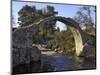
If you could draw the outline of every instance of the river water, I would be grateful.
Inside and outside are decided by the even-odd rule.
[[[95,69],[96,67],[96,60],[93,58],[87,58],[89,59],[82,57],[81,58],[79,57],[68,55],[60,55],[56,54],[58,55],[52,55],[48,56],[46,55],[42,55],[42,61],[41,62],[37,62],[33,63],[34,62],[27,64],[21,64],[17,66],[13,69],[13,73],[16,74],[23,74],[32,73],[36,73],[51,72],[55,72],[68,71],[83,70],[91,69]]]
[[[46,65],[42,68],[45,69],[46,68],[46,70],[44,72],[47,70],[47,73],[49,71],[53,72],[60,71],[66,71],[79,70],[95,69],[96,67],[96,63],[94,58],[86,58],[73,56],[59,55],[54,55],[47,57],[47,59],[45,63],[44,61],[44,65]],[[45,64],[47,62],[49,64]],[[47,68],[45,67],[47,66]]]

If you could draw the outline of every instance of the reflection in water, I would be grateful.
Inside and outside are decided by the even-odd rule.
[[[73,69],[74,65],[73,67],[74,63],[73,61],[75,61],[70,59],[71,58],[66,58],[63,56],[53,56],[49,58],[49,62],[53,68],[53,71],[62,71],[67,70],[71,69],[69,70]]]
[[[52,56],[48,57],[48,61],[50,65],[51,66],[53,71],[63,71],[74,70],[78,70],[91,69],[95,69],[96,67],[96,63],[94,58],[88,58],[88,59],[83,57],[69,56],[55,55],[56,56]]]
[[[74,70],[89,69],[95,69],[96,67],[96,63],[94,58],[88,58],[90,59],[79,57],[72,56],[68,56],[62,55],[64,56],[60,55],[54,55],[50,56],[45,56],[43,59],[47,61],[43,61],[42,64],[39,62],[27,64],[21,64],[17,66],[13,69],[13,73],[17,74],[34,73],[48,72],[63,71]]]

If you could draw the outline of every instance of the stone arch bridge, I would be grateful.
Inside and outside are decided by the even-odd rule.
[[[38,25],[41,25],[45,23],[46,22],[56,20],[54,21],[59,21],[63,23],[68,26],[69,26],[70,29],[74,37],[75,42],[75,46],[76,54],[77,56],[81,56],[80,55],[83,50],[84,44],[89,40],[89,36],[84,32],[83,32],[79,26],[79,24],[73,20],[74,19],[59,16],[53,16],[49,17],[39,21],[39,22],[23,27],[20,27],[14,31],[13,32],[13,39],[12,37],[13,41],[13,46],[17,47],[18,48],[24,48],[29,47],[29,49],[32,45],[32,39],[33,41],[32,36],[33,36],[32,33],[38,32]]]

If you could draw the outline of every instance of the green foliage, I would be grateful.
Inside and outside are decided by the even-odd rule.
[[[49,40],[49,45],[53,44],[52,45],[52,49],[58,48],[62,48],[61,49],[66,51],[71,50],[73,50],[71,49],[75,47],[74,38],[70,30],[62,31],[61,32],[57,29],[54,33],[52,38],[53,39]]]
[[[30,6],[26,5],[24,6],[20,9],[18,13],[19,17],[18,20],[19,22],[18,23],[22,26],[26,26],[39,21],[44,18],[51,16],[54,16],[58,13],[56,12],[55,11],[54,7],[47,5],[47,7],[43,9],[36,9],[36,7],[34,6]],[[53,24],[54,26],[54,23]]]

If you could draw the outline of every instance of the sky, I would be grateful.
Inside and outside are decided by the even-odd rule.
[[[24,2],[12,1],[12,14],[14,18],[15,24],[12,26],[15,27],[19,26],[17,22],[18,22],[18,12],[23,6],[27,5],[32,6],[36,6],[36,9],[40,9],[44,8],[48,5],[50,5],[54,7],[56,9],[54,10],[58,12],[57,16],[68,17],[73,18],[76,14],[76,13],[79,9],[79,8],[83,6],[79,5],[73,5],[69,4],[71,5],[67,4],[55,4],[51,3],[53,4],[49,3],[43,3],[29,2]],[[57,22],[56,25],[56,27],[59,27],[61,31],[62,30],[66,30],[66,26],[62,23],[61,22]]]

